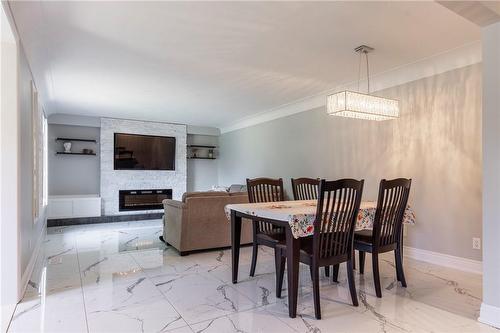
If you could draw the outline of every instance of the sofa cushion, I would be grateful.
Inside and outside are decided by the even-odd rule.
[[[229,188],[228,187],[222,186],[214,185],[210,191],[221,192],[228,192]]]
[[[232,184],[229,188],[229,193],[241,192],[245,192],[247,191],[247,187],[246,185],[236,184]]]
[[[185,203],[187,198],[196,197],[202,197],[221,196],[228,196],[230,195],[226,192],[205,191],[204,191],[199,191],[201,192],[185,192],[182,197],[182,202],[184,202]]]

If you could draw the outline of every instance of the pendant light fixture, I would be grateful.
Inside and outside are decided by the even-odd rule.
[[[399,104],[397,100],[376,96],[370,94],[370,85],[369,68],[368,53],[375,49],[365,45],[361,45],[354,50],[360,55],[360,64],[358,72],[358,92],[350,91],[346,90],[327,96],[327,113],[330,115],[360,119],[381,121],[386,120],[395,119],[399,117]],[[359,89],[361,62],[363,54],[366,59],[367,87],[367,93],[360,93]]]

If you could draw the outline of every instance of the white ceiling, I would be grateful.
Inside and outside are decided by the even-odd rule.
[[[384,72],[480,39],[480,32],[477,26],[435,2],[96,2],[10,2],[11,8],[44,105],[47,112],[140,119],[184,123],[195,125],[222,127],[242,119],[321,92],[357,79],[358,59],[351,50],[362,43],[377,48],[369,60],[373,74]]]

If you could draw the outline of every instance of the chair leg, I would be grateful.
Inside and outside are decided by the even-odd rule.
[[[363,251],[359,251],[359,272],[360,274],[364,274],[365,258],[365,252]]]
[[[373,251],[372,256],[373,275],[374,281],[376,294],[378,298],[381,298],[382,296],[380,279],[379,270],[378,253],[374,252]]]
[[[282,289],[283,283],[285,266],[285,262],[286,258],[284,257],[279,249],[275,249],[275,256],[276,278],[276,294],[277,298],[281,298]]]
[[[351,255],[352,261],[353,269],[356,270],[356,265],[355,254],[355,250],[352,251],[352,257]]]
[[[395,257],[395,261],[396,275],[398,283],[400,281],[401,281],[399,266],[398,259],[398,254],[396,249],[394,252]]]
[[[339,264],[337,264],[333,266],[332,276],[332,280],[333,282],[337,282],[338,283],[339,266]]]
[[[357,295],[354,277],[353,264],[354,260],[349,260],[351,261],[347,261],[347,273],[349,288],[353,305],[353,306],[357,307],[359,305]]]
[[[255,275],[256,265],[258,253],[258,245],[255,241],[253,244],[252,259],[251,263],[250,276],[252,277]]]
[[[330,266],[326,266],[324,267],[325,273],[325,277],[329,277],[330,275]]]
[[[319,282],[319,267],[311,265],[312,274],[313,292],[314,305],[315,315],[316,319],[321,319],[320,299]]]
[[[313,280],[314,276],[313,275],[313,269],[311,264],[309,267],[311,280]]]
[[[250,272],[249,276],[253,277],[255,274],[257,260],[258,252],[257,233],[257,224],[258,222],[253,221],[253,245],[252,258]]]
[[[407,288],[407,285],[405,277],[403,267],[403,263],[402,252],[398,247],[395,252],[396,269],[397,273],[398,281],[400,281],[403,287]]]

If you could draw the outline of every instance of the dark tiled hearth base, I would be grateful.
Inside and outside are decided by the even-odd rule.
[[[54,227],[76,225],[102,223],[122,222],[131,221],[161,219],[164,213],[150,213],[148,214],[137,214],[123,215],[103,216],[97,217],[75,218],[53,219],[47,219],[47,227]]]

